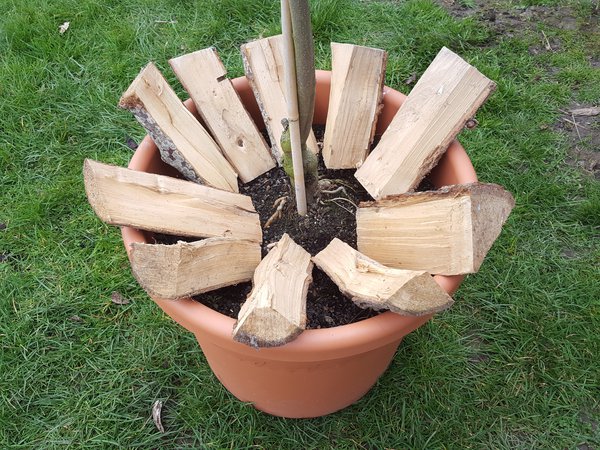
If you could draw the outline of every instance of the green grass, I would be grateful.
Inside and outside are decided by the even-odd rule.
[[[210,0],[202,2],[166,0],[3,0],[0,5],[0,222],[7,225],[0,235],[0,448],[112,447],[134,448],[575,448],[579,445],[600,446],[600,337],[600,248],[600,188],[597,180],[567,165],[568,140],[552,128],[572,100],[591,103],[600,99],[600,72],[591,66],[588,57],[598,58],[598,28],[580,32],[534,23],[512,35],[495,35],[477,16],[458,20],[428,1],[386,1],[316,0],[312,2],[318,68],[329,68],[329,41],[350,42],[383,48],[390,52],[386,83],[407,93],[411,88],[403,83],[413,72],[421,73],[443,45],[453,49],[498,83],[498,89],[478,114],[479,128],[460,135],[482,180],[505,185],[514,195],[518,204],[479,273],[469,276],[457,294],[455,306],[406,338],[389,370],[363,400],[342,412],[314,420],[288,420],[267,416],[235,400],[212,375],[192,335],[185,333],[155,306],[132,278],[118,231],[99,222],[86,202],[81,173],[84,157],[125,166],[131,155],[125,137],[141,140],[144,133],[129,114],[115,108],[119,97],[144,64],[153,59],[182,94],[166,62],[170,57],[212,45],[217,46],[232,77],[243,74],[237,47],[248,39],[279,33],[277,1]],[[149,415],[154,400],[163,399],[166,434],[158,433]],[[591,18],[597,2],[569,2],[582,25]],[[562,43],[556,51],[533,54],[528,49],[541,45],[540,30]],[[521,3],[504,2],[503,8],[513,11],[528,4],[565,4],[557,1],[529,1]],[[109,300],[112,291],[122,292],[132,303],[120,307]],[[66,34],[59,35],[58,28],[65,20],[72,23]]]

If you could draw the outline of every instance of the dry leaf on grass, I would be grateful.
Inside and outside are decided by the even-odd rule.
[[[63,24],[59,26],[59,34],[62,35],[68,30],[70,26],[70,22],[66,21],[68,22],[64,22]]]
[[[156,400],[153,405],[152,408],[152,416],[154,423],[159,431],[162,433],[166,432],[165,431],[161,420],[161,415],[163,404],[164,403],[160,400]]]
[[[119,305],[125,305],[130,303],[130,300],[125,297],[120,293],[116,291],[111,294],[111,299],[112,303]]]

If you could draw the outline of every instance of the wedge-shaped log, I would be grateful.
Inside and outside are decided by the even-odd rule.
[[[180,172],[188,179],[232,192],[238,192],[237,175],[210,135],[185,106],[153,63],[149,63],[140,73],[120,99],[119,106],[132,112],[136,119],[147,131],[159,149],[162,159]]]
[[[357,246],[359,251],[385,265],[397,268],[413,270],[424,270],[433,274],[453,275],[476,272],[501,230],[514,205],[514,200],[511,194],[498,185],[475,183],[471,184],[450,186],[437,191],[421,192],[390,197],[379,201],[361,204],[357,211]]]
[[[414,271],[389,268],[360,253],[336,237],[328,246],[313,258],[314,263],[330,277],[339,288],[342,293],[350,298],[354,303],[363,308],[370,308],[378,310],[386,309],[402,315],[418,316],[441,311],[450,307],[453,303],[452,298],[437,284],[429,273],[422,271]]]
[[[230,237],[258,242],[262,240],[259,218],[249,197],[165,176],[152,174],[104,164],[87,159],[84,163],[84,180],[88,200],[99,218],[108,224],[133,227],[145,230],[181,236],[200,237]]]
[[[280,147],[281,136],[283,131],[282,119],[287,118],[286,93],[283,70],[283,35],[278,35],[271,37],[253,41],[241,46],[241,52],[246,76],[252,88],[268,132],[271,143],[271,152],[280,165],[283,159],[283,153]],[[312,130],[306,144],[313,153],[318,153],[317,141]]]
[[[323,147],[323,158],[326,166],[331,169],[347,169],[361,166],[368,154],[375,132],[377,119],[380,112],[387,57],[387,53],[383,50],[355,45],[332,43],[332,67],[331,90]]]
[[[289,342],[299,335],[306,327],[306,298],[309,285],[312,280],[312,264],[310,254],[292,240],[288,235],[284,234],[282,238],[260,263],[256,269],[253,280],[253,288],[247,300],[242,306],[233,331],[233,339],[254,347],[268,347],[279,346]]]
[[[415,188],[426,174],[434,167],[451,142],[495,88],[495,84],[458,56],[444,47],[439,53],[415,86],[400,108],[378,144],[355,174],[356,178],[376,200],[389,195],[405,193]]]
[[[182,242],[172,245],[133,243],[130,255],[133,274],[140,284],[151,296],[167,299],[178,299],[195,295],[250,280],[261,258],[260,243],[230,238],[209,238],[204,240],[192,242]]]
[[[169,62],[180,81],[189,94],[203,120],[220,146],[225,156],[235,169],[244,183],[250,181],[276,165],[263,138],[241,101],[231,82],[226,76],[226,70],[214,48],[208,48],[172,59]]]

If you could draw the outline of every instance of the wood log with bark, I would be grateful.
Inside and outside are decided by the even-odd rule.
[[[225,191],[170,177],[132,170],[104,164],[91,160],[84,160],[84,179],[87,196],[92,207],[101,220],[111,225],[128,226],[140,229],[179,236],[202,237],[230,237],[258,242],[262,242],[262,233],[258,215],[255,210],[250,197],[240,194]]]
[[[417,187],[419,183],[437,163],[452,141],[495,88],[495,83],[487,78],[457,55],[444,47],[439,53],[412,90],[398,111],[376,147],[366,159],[363,165],[356,171],[355,176],[373,198],[380,199],[386,196],[405,193]]]
[[[514,200],[511,194],[499,185],[491,184],[472,183],[472,184],[449,186],[436,191],[419,192],[390,197],[374,202],[361,203],[357,211],[357,246],[359,251],[382,264],[392,267],[413,270],[424,270],[433,274],[453,275],[477,272],[484,258],[499,234],[514,205]]]
[[[191,296],[251,280],[254,272],[261,259],[260,243],[230,238],[209,238],[204,240],[189,242],[180,241],[172,245],[132,243],[130,257],[133,274],[140,284],[151,296],[173,300]]]
[[[292,240],[288,235],[284,234],[280,241],[275,245],[257,267],[253,279],[253,288],[247,300],[242,306],[233,331],[233,339],[254,347],[271,347],[286,344],[298,336],[306,328],[306,299],[309,285],[312,280],[312,269],[313,265],[310,254]]]
[[[330,277],[339,288],[341,292],[362,308],[371,308],[377,310],[390,310],[401,315],[418,316],[438,312],[448,308],[453,304],[452,298],[436,283],[431,275],[424,271],[417,271],[389,268],[362,254],[335,237],[328,246],[313,258],[314,263]]]
[[[201,117],[220,146],[225,156],[238,173],[241,180],[246,183],[274,167],[275,163],[266,143],[249,114],[244,107],[230,80],[226,76],[227,72],[215,49],[211,47],[168,60],[178,78],[192,99]]]
[[[237,174],[223,155],[211,136],[185,106],[153,63],[149,63],[140,73],[120,99],[119,106],[130,111],[151,137],[159,149],[162,160],[176,169],[187,179],[218,188],[238,193]]]
[[[368,154],[374,135],[378,116],[381,110],[382,95],[386,69],[387,53],[383,50],[349,44],[332,43],[332,69],[330,98],[322,153],[325,164],[329,169],[354,169],[361,166]]]
[[[283,55],[283,35],[278,35],[249,42],[241,46],[241,52],[246,76],[252,88],[264,121],[271,143],[271,152],[281,166],[283,160],[283,150],[279,147],[284,128],[282,121],[288,117],[286,102],[286,92],[284,80]],[[312,153],[317,154],[319,150],[314,133],[311,129],[307,142],[307,146]]]

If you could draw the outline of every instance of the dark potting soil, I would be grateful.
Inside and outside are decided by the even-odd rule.
[[[250,196],[259,215],[263,232],[262,252],[264,257],[268,251],[269,244],[277,243],[285,232],[313,256],[322,250],[336,237],[356,248],[356,232],[355,205],[362,201],[370,200],[369,195],[353,176],[353,170],[327,170],[320,161],[319,176],[321,183],[327,185],[317,202],[309,208],[307,215],[301,218],[297,213],[289,179],[282,168],[277,167],[241,187],[239,192]],[[343,295],[327,275],[315,266],[313,270],[313,280],[309,288],[307,298],[307,329],[325,328],[353,323],[377,315],[376,311],[360,308]],[[248,282],[195,296],[194,299],[223,314],[236,319],[240,309],[251,290],[252,284]],[[265,225],[276,209],[275,201],[283,196],[287,198],[281,217],[265,229]],[[330,194],[325,191],[338,191]]]
[[[263,233],[262,256],[267,255],[269,246],[278,243],[284,232],[313,256],[322,250],[336,237],[356,249],[356,206],[362,201],[373,200],[354,177],[354,170],[332,170],[326,169],[320,156],[319,167],[319,177],[322,187],[322,192],[318,200],[310,207],[306,216],[302,217],[297,214],[290,181],[282,168],[277,167],[249,182],[240,186],[240,193],[250,196],[259,215]],[[307,300],[307,329],[327,328],[356,322],[378,315],[378,311],[360,308],[342,294],[338,288],[325,273],[315,266],[312,273],[313,279],[308,291]],[[252,283],[248,282],[212,291],[192,298],[231,318],[237,319],[240,308],[251,291]],[[287,198],[281,217],[265,229],[265,225],[276,209],[276,200],[282,197]],[[194,239],[162,235],[155,235],[156,243],[173,244],[180,240],[190,241]],[[323,127],[315,127],[315,134],[320,144],[324,133]],[[426,181],[419,189],[428,188]]]

